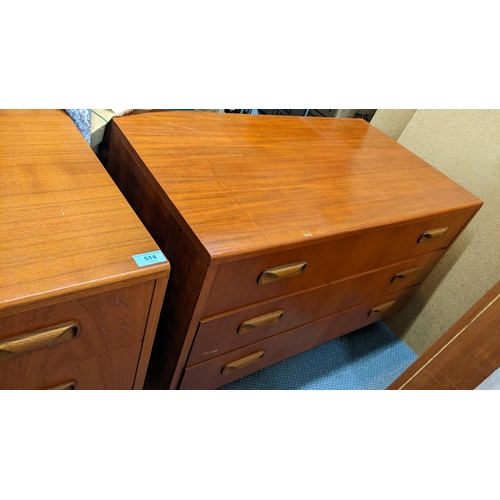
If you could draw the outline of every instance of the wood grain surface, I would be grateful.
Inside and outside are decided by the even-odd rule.
[[[187,366],[194,364],[290,329],[312,322],[341,311],[422,282],[443,255],[443,251],[438,251],[421,257],[358,276],[313,288],[235,310],[220,315],[202,319],[190,355]],[[238,328],[242,322],[276,310],[283,310],[283,317],[273,324],[259,328],[242,335],[238,333]],[[399,272],[420,265],[420,271],[411,277],[391,282],[392,278]]]
[[[121,132],[147,167],[198,241],[198,248],[208,260],[231,260],[242,254],[256,254],[272,248],[303,245],[312,240],[359,232],[378,226],[396,224],[424,217],[439,216],[453,209],[476,210],[483,204],[466,190],[363,120],[178,112],[157,112],[114,118],[112,125]]]
[[[109,173],[172,264],[172,271],[146,378],[147,389],[212,388],[222,384],[219,361],[230,362],[237,351],[246,357],[259,342],[279,343],[256,364],[263,367],[394,313],[402,306],[400,301],[384,315],[363,310],[362,302],[373,299],[372,307],[383,305],[391,290],[370,279],[345,291],[345,296],[338,299],[322,292],[308,300],[305,291],[345,279],[357,280],[360,275],[408,261],[411,267],[445,253],[481,207],[480,200],[403,147],[362,120],[242,115],[183,112],[154,112],[114,118],[107,129],[101,158]],[[290,304],[297,313],[277,322],[241,344],[232,335],[251,308],[257,314],[266,314],[273,301],[286,301],[293,293],[301,299]],[[302,274],[265,284],[257,283],[262,271],[307,260],[307,265]],[[417,287],[400,289],[401,284],[395,284],[396,296],[408,300]],[[218,315],[221,323],[213,327],[205,338],[205,324]],[[229,375],[238,378],[257,368],[250,365]],[[206,347],[217,351],[212,359],[202,360]],[[317,319],[341,310],[332,321]],[[421,238],[426,231],[436,238]]]
[[[200,294],[206,297],[211,281],[206,279],[208,265],[192,241],[192,233],[185,232],[175,215],[175,208],[171,205],[165,192],[161,189],[123,135],[117,133],[116,127],[107,127],[103,143],[101,158],[107,170],[135,212],[148,229],[172,265],[165,299],[160,315],[157,333],[155,337],[145,381],[145,389],[164,389],[175,388],[181,375],[198,323],[196,310],[200,308]]]
[[[70,118],[63,110],[0,110],[0,316],[85,295],[93,291],[104,291],[126,282],[127,284],[167,276],[170,268],[168,263],[139,268],[133,259],[133,255],[156,250],[158,246],[130,207]]]
[[[76,390],[129,390],[133,388],[141,345],[139,342],[79,362],[66,365],[64,367],[28,378],[16,378],[12,380],[10,386],[1,388],[12,390],[35,390],[52,389],[69,382],[76,382]]]
[[[449,247],[461,230],[473,216],[474,212],[468,211],[459,213],[453,213],[436,218],[376,230],[343,238],[338,238],[325,242],[311,241],[309,245],[284,251],[270,253],[226,263],[217,267],[211,294],[203,311],[205,317],[224,312],[251,303],[309,288],[321,284],[328,283],[359,274],[408,259]],[[308,262],[306,270],[301,274],[292,278],[263,285],[258,284],[257,279],[261,272],[268,268],[303,260]],[[433,241],[420,244],[416,242],[426,229],[443,225],[448,225],[449,229],[444,236]]]
[[[500,367],[500,282],[498,282],[404,372],[387,388],[390,390],[471,390],[475,388]]]
[[[18,357],[0,363],[0,388],[8,388],[16,384],[16,380],[38,376],[50,371],[135,343],[142,342],[149,314],[152,294],[155,281],[151,281],[106,292],[26,311],[8,316],[0,317],[0,339],[5,340],[16,336],[33,332],[55,325],[74,320],[80,324],[81,330],[78,336],[71,341]]]
[[[186,369],[181,384],[181,389],[214,389],[254,372],[348,333],[379,320],[402,309],[411,296],[417,289],[418,285],[411,287],[337,314],[309,324],[271,337],[190,367]],[[222,375],[222,369],[226,364],[260,351],[264,349],[265,353],[259,362],[226,375]],[[370,310],[381,303],[385,303],[396,299],[392,312],[367,316]]]

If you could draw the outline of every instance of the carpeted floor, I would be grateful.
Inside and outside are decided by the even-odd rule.
[[[418,356],[405,344],[382,322],[378,322],[288,359],[219,388],[219,390],[383,390],[399,376]]]

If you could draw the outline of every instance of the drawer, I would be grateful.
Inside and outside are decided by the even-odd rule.
[[[401,310],[420,285],[414,286],[320,320],[274,336],[190,367],[185,370],[180,389],[214,389],[254,372],[324,343],[384,318]],[[374,312],[375,308],[388,304],[395,301],[389,309],[381,308],[385,312]]]
[[[423,281],[444,254],[446,250],[441,250],[420,257],[388,266],[379,270],[314,288],[262,303],[201,320],[188,361],[188,366],[198,363],[271,336],[300,326],[402,289]]]
[[[473,215],[475,211],[467,211],[376,230],[339,239],[314,244],[294,249],[226,263],[219,264],[202,316],[208,317],[247,305],[339,280],[442,249],[447,248]],[[271,281],[260,285],[258,281],[266,270],[272,270],[266,274],[271,277]],[[442,228],[447,228],[446,233],[430,232]],[[300,263],[307,263],[304,270],[300,268]],[[428,238],[422,235],[427,234],[434,236]],[[278,278],[272,281],[272,274]]]
[[[45,389],[129,390],[133,388],[139,356],[142,344],[138,342],[104,354],[73,364],[68,365],[56,370],[30,378],[14,378],[6,380],[0,377],[0,389],[30,390]]]
[[[153,292],[154,280],[126,287],[17,314],[0,318],[0,381],[13,381],[35,377],[58,369],[143,340]],[[64,329],[64,324],[70,327]]]

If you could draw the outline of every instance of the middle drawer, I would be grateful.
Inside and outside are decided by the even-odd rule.
[[[344,310],[422,282],[442,257],[445,249],[350,278],[256,304],[211,317],[202,319],[186,366],[195,364],[282,332],[286,331]]]

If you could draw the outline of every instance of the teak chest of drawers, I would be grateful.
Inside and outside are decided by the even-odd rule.
[[[0,110],[0,389],[142,389],[170,269],[168,261],[140,267],[133,258],[159,249],[64,110]],[[162,255],[152,254],[159,261]]]
[[[102,157],[107,169],[173,266],[146,380],[146,388],[213,389],[399,311],[483,204],[480,200],[363,120],[178,112],[153,112],[115,118],[108,129]]]

